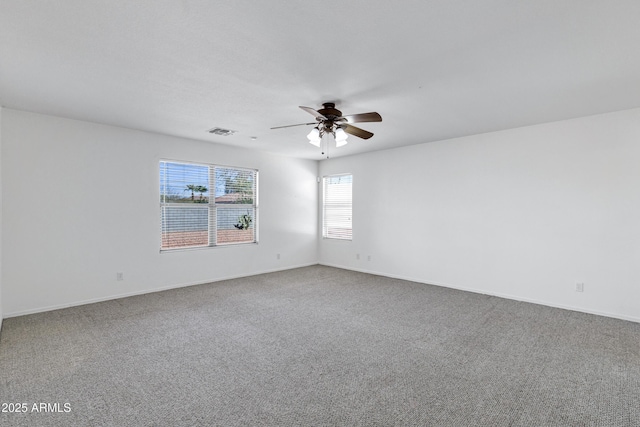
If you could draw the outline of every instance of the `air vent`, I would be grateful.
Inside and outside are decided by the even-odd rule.
[[[210,132],[208,133],[224,136],[229,136],[234,134],[238,132],[237,131],[215,127],[207,131]]]

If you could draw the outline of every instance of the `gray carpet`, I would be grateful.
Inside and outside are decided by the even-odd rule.
[[[1,426],[542,426],[640,426],[640,324],[327,267],[316,266],[150,294],[5,320],[0,341],[0,403],[27,403],[27,413],[0,413]],[[48,403],[50,411],[33,411],[33,404]]]

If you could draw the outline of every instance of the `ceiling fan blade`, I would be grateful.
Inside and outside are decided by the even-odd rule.
[[[363,139],[367,139],[371,138],[374,134],[372,133],[357,127],[347,124],[345,125],[341,125],[340,127],[347,133]]]
[[[351,115],[347,115],[342,117],[344,119],[349,123],[370,122],[381,122],[382,118],[379,113],[375,112],[371,112],[367,113],[364,113]]]
[[[327,120],[327,118],[315,110],[309,107],[299,106],[301,109],[309,113],[315,117],[319,120]]]
[[[300,124],[288,125],[275,127],[269,128],[272,129],[277,129],[293,127],[297,126],[310,125],[316,125],[317,123],[318,122],[315,122],[311,123],[304,123]]]

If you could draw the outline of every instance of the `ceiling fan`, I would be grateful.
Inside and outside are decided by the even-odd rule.
[[[348,134],[364,139],[370,139],[374,134],[370,132],[352,125],[350,123],[371,122],[382,122],[381,116],[376,112],[363,113],[343,116],[341,111],[335,109],[335,103],[328,102],[323,104],[323,108],[316,111],[309,107],[300,106],[301,109],[307,112],[315,117],[316,122],[274,127],[270,129],[276,129],[308,125],[316,125],[307,136],[311,144],[320,147],[323,135],[333,135],[336,142],[336,147],[341,147],[347,143]]]

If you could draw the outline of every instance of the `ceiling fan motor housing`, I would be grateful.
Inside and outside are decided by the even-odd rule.
[[[319,113],[331,121],[333,121],[338,118],[342,117],[342,115],[341,111],[336,109],[335,107],[335,103],[323,103],[323,108],[317,111]]]

